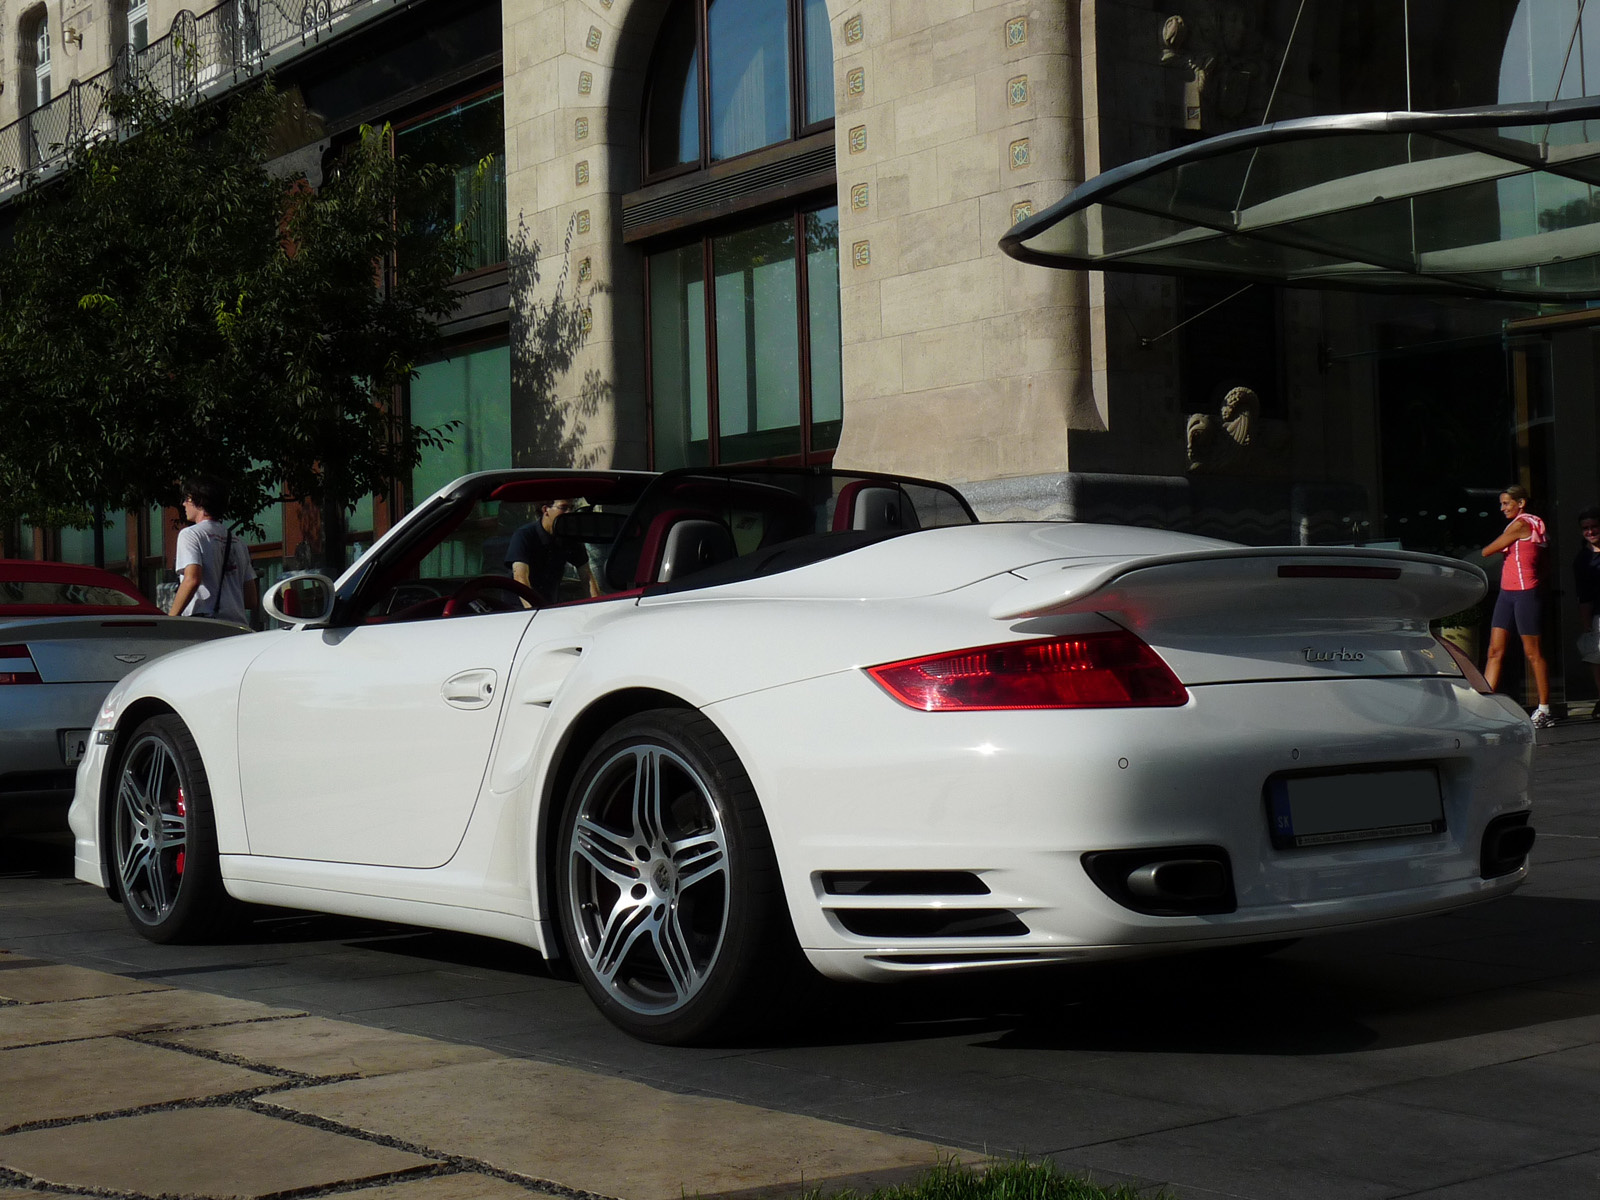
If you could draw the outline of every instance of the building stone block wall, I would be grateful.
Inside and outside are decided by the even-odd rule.
[[[535,450],[587,466],[644,466],[644,337],[639,255],[621,245],[621,197],[639,183],[637,120],[650,48],[667,6],[664,0],[503,0],[508,219],[514,236],[522,224],[530,247],[538,247],[537,281],[513,261],[513,285],[523,292],[513,299],[513,436],[519,451]],[[541,352],[518,313],[529,305],[578,304],[588,334],[569,367],[548,383],[525,367],[527,355]],[[543,430],[544,446],[525,446],[519,429]]]
[[[833,10],[845,410],[839,464],[970,481],[1065,470],[1069,427],[1100,424],[1089,384],[1089,318],[1084,277],[1022,265],[1000,254],[997,240],[1014,221],[1059,199],[1082,175],[1077,6],[1063,3],[995,3],[988,0],[867,0]]]

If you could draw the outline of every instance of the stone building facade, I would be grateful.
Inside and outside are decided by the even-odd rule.
[[[411,131],[495,113],[504,128],[472,153],[501,160],[504,251],[466,278],[445,362],[427,365],[406,401],[418,420],[461,419],[469,436],[372,515],[367,535],[444,477],[479,466],[548,463],[637,467],[759,460],[899,471],[956,481],[984,514],[1144,522],[1255,542],[1375,542],[1459,554],[1492,538],[1496,490],[1514,478],[1532,484],[1561,541],[1600,491],[1594,435],[1595,334],[1584,316],[1555,318],[1529,305],[1236,286],[1200,278],[1051,271],[1010,260],[997,245],[1007,228],[1104,170],[1229,130],[1318,113],[1433,109],[1598,93],[1600,16],[1573,0],[1345,0],[716,0],[228,0],[233,29],[297,10],[331,18],[300,45],[262,51],[306,115],[298,161],[313,175],[360,121],[393,121],[400,147]],[[154,41],[181,19],[176,0],[0,0],[0,159],[32,102],[42,32],[54,89],[111,67],[137,13]],[[573,309],[581,339],[553,348],[545,334]],[[262,556],[292,558],[294,534],[275,526]],[[1255,399],[1224,411],[1239,387]]]

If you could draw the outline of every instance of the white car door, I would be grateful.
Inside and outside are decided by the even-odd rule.
[[[516,648],[536,613],[520,610],[440,619],[301,631],[255,659],[242,681],[239,714],[241,788],[251,854],[359,864],[427,868],[447,863],[462,839],[483,781]]]

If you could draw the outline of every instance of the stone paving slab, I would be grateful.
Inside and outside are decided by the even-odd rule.
[[[474,1171],[464,1171],[453,1174],[383,1185],[349,1194],[351,1200],[537,1200],[548,1195],[493,1176]],[[41,1200],[35,1194],[27,1200]]]
[[[943,1148],[935,1144],[708,1097],[674,1094],[626,1080],[535,1061],[503,1059],[315,1087],[272,1096],[272,1103],[352,1127],[430,1148],[432,1152],[468,1157],[506,1171],[624,1200],[680,1200],[683,1196],[793,1189],[802,1178],[807,1186],[866,1186],[903,1180],[933,1165]]]
[[[237,1108],[187,1108],[36,1130],[0,1136],[0,1165],[47,1184],[87,1190],[108,1189],[153,1196],[256,1197],[295,1189],[316,1188],[373,1179],[428,1166],[432,1160],[407,1152]]]
[[[294,1010],[271,1007],[260,1003],[176,989],[53,1003],[27,1004],[0,1007],[0,1049],[50,1042],[244,1021],[295,1015]]]
[[[45,963],[38,960],[9,960],[0,971],[0,998],[25,1003],[71,1000],[171,990],[165,985],[78,967]]]
[[[27,1123],[88,1116],[230,1093],[280,1081],[277,1077],[184,1053],[119,1038],[103,1038],[0,1050],[0,1130]]]
[[[301,1016],[280,1020],[216,1026],[165,1035],[165,1042],[303,1074],[320,1076],[351,1074],[374,1076],[498,1058],[494,1051],[317,1017]]]

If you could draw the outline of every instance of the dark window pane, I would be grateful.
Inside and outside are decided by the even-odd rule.
[[[699,162],[699,78],[695,10],[691,5],[680,3],[669,18],[657,43],[649,97],[646,138],[647,172],[654,173],[682,164]]]
[[[805,0],[803,11],[804,26],[806,122],[811,125],[835,116],[834,97],[832,43],[825,0]]]
[[[652,256],[649,261],[654,463],[657,469],[702,465],[709,462],[706,340],[702,245],[698,243]]]
[[[786,0],[712,0],[708,7],[711,155],[714,160],[726,159],[791,137],[789,100],[788,9]]]
[[[836,207],[805,214],[808,283],[811,393],[811,450],[816,451],[834,449],[838,443],[842,419],[841,337],[838,244],[838,211]]]
[[[458,107],[396,132],[396,152],[414,162],[437,165],[449,169],[449,175],[436,194],[414,198],[405,215],[412,220],[428,225],[450,226],[465,224],[473,248],[466,270],[506,261],[506,205],[503,95],[498,93]]]
[[[720,459],[726,463],[800,454],[800,397],[796,258],[792,218],[713,240]]]

